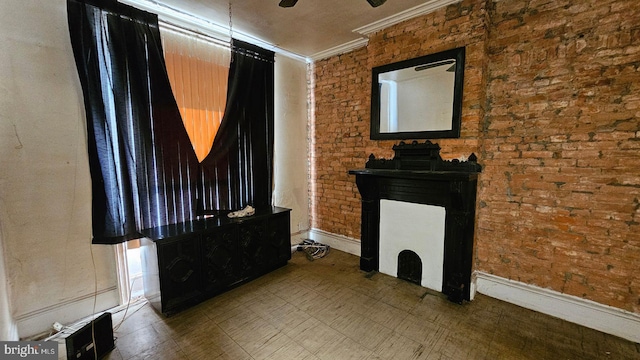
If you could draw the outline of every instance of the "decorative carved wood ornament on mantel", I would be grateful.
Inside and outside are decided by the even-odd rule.
[[[473,153],[468,157],[467,161],[461,161],[457,159],[449,160],[443,160],[440,156],[440,146],[428,140],[422,144],[415,141],[410,144],[403,142],[393,146],[395,154],[394,159],[376,159],[372,153],[365,166],[366,168],[377,169],[412,170],[431,171],[451,171],[474,172],[481,172],[481,167],[477,162],[477,156]]]
[[[379,271],[380,215],[380,199],[386,199],[445,207],[444,266],[442,291],[453,302],[460,303],[465,300],[470,300],[470,290],[473,250],[477,177],[481,169],[474,154],[470,155],[467,161],[452,160],[447,162],[440,157],[440,146],[427,140],[425,143],[414,142],[409,145],[403,142],[393,147],[395,154],[393,159],[377,159],[372,154],[363,169],[350,170],[349,174],[356,175],[356,183],[362,198],[361,233],[361,255],[360,268],[365,271]]]

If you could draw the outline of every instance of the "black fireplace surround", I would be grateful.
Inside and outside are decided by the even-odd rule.
[[[474,153],[465,161],[446,161],[441,158],[439,145],[428,141],[424,143],[401,143],[394,146],[395,156],[392,160],[378,159],[372,154],[363,169],[350,170],[349,174],[356,175],[356,181],[362,200],[361,229],[361,250],[360,269],[368,272],[379,270],[380,214],[380,200],[385,199],[445,207],[446,214],[445,219],[444,255],[442,291],[451,302],[461,303],[465,300],[470,300],[470,291],[473,251],[477,178],[481,168]]]

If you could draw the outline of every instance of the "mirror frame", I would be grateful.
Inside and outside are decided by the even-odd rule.
[[[371,120],[370,135],[370,140],[392,140],[425,139],[460,138],[462,108],[463,86],[465,62],[465,48],[461,47],[411,59],[372,68],[371,114],[370,115]],[[379,74],[401,69],[408,68],[454,58],[456,62],[452,116],[452,123],[451,130],[441,130],[406,132],[394,132],[380,133],[380,99]]]

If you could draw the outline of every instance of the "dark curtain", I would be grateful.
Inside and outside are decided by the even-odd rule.
[[[90,1],[68,0],[68,18],[72,45],[84,96],[87,125],[89,162],[92,180],[93,242],[106,244],[120,242],[140,237],[138,230],[191,219],[195,215],[198,162],[183,125],[166,73],[157,20],[157,16],[113,1]]]
[[[200,165],[185,129],[167,77],[157,20],[157,16],[111,0],[68,0],[68,18],[71,41],[84,97],[87,125],[89,162],[92,180],[92,199],[93,243],[112,244],[140,237],[138,230],[192,220],[197,216],[197,210],[236,210],[250,204],[256,207],[271,206],[273,139],[273,52],[234,39],[232,62],[230,69],[226,111],[209,156]]]
[[[213,143],[211,152],[202,162],[202,180],[200,197],[204,209],[225,210],[243,209],[247,204],[255,207],[270,206],[272,194],[274,118],[274,53],[253,45],[234,39],[232,49],[232,61],[230,67],[226,109],[221,125]]]

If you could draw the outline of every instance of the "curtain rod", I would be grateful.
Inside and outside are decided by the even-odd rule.
[[[250,56],[258,60],[274,63],[274,59],[264,58],[261,54],[251,50],[245,49],[238,49],[237,47],[233,47],[230,43],[207,34],[194,30],[186,28],[168,21],[159,19],[158,22],[161,28],[168,31],[173,31],[188,36],[193,36],[203,41],[229,49],[233,52],[238,52],[246,56]],[[273,51],[264,49],[267,51]]]
[[[186,35],[193,36],[201,40],[220,46],[230,49],[231,47],[230,42],[212,36],[203,32],[198,31],[193,29],[189,29],[179,25],[166,20],[167,19],[158,19],[159,25],[167,30],[172,31]]]

